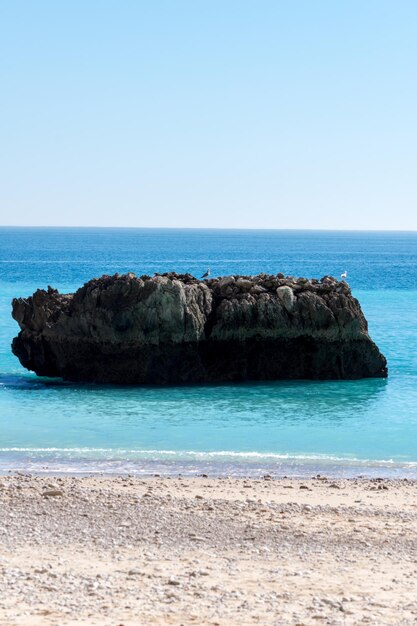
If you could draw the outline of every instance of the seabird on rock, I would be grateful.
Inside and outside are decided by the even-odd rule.
[[[202,275],[202,278],[208,278],[210,276],[211,272],[210,268],[208,268],[206,272]]]
[[[341,275],[342,280],[345,280],[347,277],[347,271],[345,270]]]

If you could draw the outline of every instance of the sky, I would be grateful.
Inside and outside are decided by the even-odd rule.
[[[413,0],[166,0],[17,0],[0,2],[0,225],[346,229],[378,229],[417,230],[417,2]]]

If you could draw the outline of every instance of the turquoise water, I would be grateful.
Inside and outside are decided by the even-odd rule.
[[[246,475],[264,473],[305,475],[323,471],[336,475],[417,475],[417,233],[351,233],[276,231],[226,231],[111,229],[0,229],[0,237],[0,472],[15,469],[35,471],[162,473],[198,473]],[[286,382],[157,388],[138,388],[72,384],[39,378],[23,369],[10,350],[10,341],[18,329],[9,312],[12,297],[29,295],[38,287],[54,286],[63,291],[74,290],[89,278],[106,273],[133,271],[139,274],[174,270],[201,275],[209,265],[214,274],[276,272],[314,277],[348,271],[348,280],[368,319],[370,333],[388,359],[389,379],[336,382]]]

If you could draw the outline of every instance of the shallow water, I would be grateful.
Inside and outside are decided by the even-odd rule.
[[[249,474],[268,473],[306,475],[320,471],[337,475],[417,475],[417,271],[417,233],[351,233],[271,231],[212,231],[109,229],[0,229],[0,471],[16,469],[82,472],[178,473]],[[209,265],[213,274],[272,272],[319,277],[348,270],[348,280],[369,321],[370,333],[388,359],[389,378],[357,381],[259,383],[157,388],[142,388],[68,384],[57,380],[41,379],[23,369],[9,348],[18,327],[9,314],[12,297],[31,294],[36,288],[51,285],[63,291],[74,290],[91,277],[107,273],[134,271],[138,274],[174,270],[201,275]]]

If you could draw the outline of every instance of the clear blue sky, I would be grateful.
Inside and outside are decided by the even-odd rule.
[[[417,229],[417,2],[413,0],[250,0],[6,0],[0,3],[0,224],[280,228]]]

